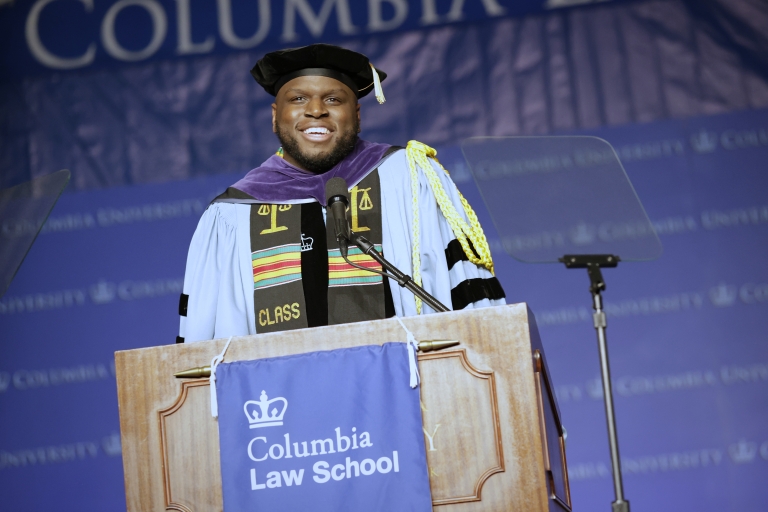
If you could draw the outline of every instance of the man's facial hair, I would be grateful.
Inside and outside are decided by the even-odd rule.
[[[334,146],[328,151],[315,155],[308,155],[302,152],[296,138],[286,131],[283,131],[277,123],[275,125],[275,132],[282,146],[284,153],[292,157],[303,168],[313,173],[318,174],[324,173],[332,168],[340,162],[353,151],[358,139],[358,133],[360,130],[359,120],[355,119],[354,123],[350,130],[340,134]]]

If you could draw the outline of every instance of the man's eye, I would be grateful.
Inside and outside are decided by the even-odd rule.
[[[341,101],[337,98],[331,97],[332,98],[327,98],[326,102],[327,101],[331,103],[338,103]]]

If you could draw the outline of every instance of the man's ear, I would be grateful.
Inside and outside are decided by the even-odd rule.
[[[272,127],[273,133],[277,133],[276,120],[276,111],[277,107],[276,103],[271,104],[272,114]]]
[[[361,131],[360,124],[361,119],[360,112],[360,104],[359,101],[356,105],[356,110],[358,129],[358,133],[362,132]]]

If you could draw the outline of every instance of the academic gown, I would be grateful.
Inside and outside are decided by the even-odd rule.
[[[180,336],[186,342],[254,334],[258,332],[254,309],[254,281],[251,260],[250,219],[251,205],[214,201],[202,215],[191,242],[187,260],[182,299],[185,307],[181,307]],[[504,293],[495,277],[485,268],[469,262],[441,211],[426,176],[418,169],[418,209],[421,277],[422,287],[450,309],[469,309],[505,304]],[[347,183],[351,189],[368,174],[378,168],[381,188],[382,216],[382,248],[384,256],[406,274],[413,275],[412,256],[413,211],[411,177],[405,149],[397,149]],[[396,316],[412,316],[417,314],[415,298],[411,292],[388,279]],[[456,186],[436,162],[429,159],[446,193],[460,215],[467,220]],[[314,197],[270,198],[270,204],[298,204],[320,200],[317,192]],[[428,305],[422,304],[422,315],[434,312]]]

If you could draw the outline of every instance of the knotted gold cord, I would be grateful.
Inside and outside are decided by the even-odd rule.
[[[457,190],[465,213],[469,220],[469,224],[462,218],[445,191],[437,174],[427,158],[432,158],[448,176],[448,171],[442,166],[436,158],[437,150],[417,141],[409,141],[406,150],[406,155],[411,177],[412,206],[414,219],[412,235],[413,251],[412,255],[413,265],[413,279],[417,284],[421,285],[420,265],[418,191],[418,169],[420,168],[428,180],[441,211],[468,258],[474,264],[483,266],[493,274],[494,270],[490,249],[485,235],[474,211],[461,193]],[[417,314],[421,314],[421,299],[415,297]]]

